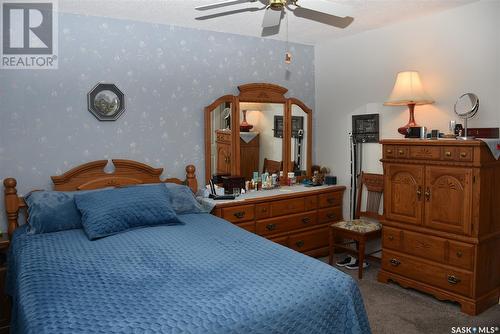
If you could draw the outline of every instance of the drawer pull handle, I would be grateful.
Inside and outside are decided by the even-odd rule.
[[[304,241],[302,240],[300,240],[296,242],[296,246],[299,247],[299,248],[304,246]]]
[[[400,150],[398,151],[399,155],[403,155],[404,153],[404,151],[402,150]]]
[[[461,152],[460,155],[460,157],[465,158],[467,155],[467,153],[465,152]]]
[[[450,151],[446,151],[445,154],[445,156],[450,157],[451,157],[451,152]]]
[[[307,224],[311,222],[311,219],[308,217],[306,217],[302,219],[302,223]]]
[[[266,228],[268,231],[272,231],[276,229],[276,224],[268,224],[267,226],[266,224]]]
[[[456,253],[457,257],[461,258],[463,256],[463,252],[461,251],[457,251]]]
[[[394,258],[390,260],[390,264],[395,267],[399,266],[401,263],[400,261]]]
[[[429,188],[427,186],[425,193],[425,197],[427,201],[429,201],[431,196],[431,192]]]
[[[236,218],[240,219],[244,217],[245,216],[245,212],[243,211],[237,211],[239,212],[235,212],[234,215]]]
[[[391,241],[395,240],[394,239],[394,236],[390,235],[389,237],[388,235],[388,239]]]
[[[422,187],[420,186],[419,185],[416,192],[417,196],[417,199],[420,201],[422,193]]]
[[[453,275],[448,275],[447,280],[449,284],[454,285],[455,285],[461,282],[461,279]]]
[[[327,218],[331,219],[335,219],[336,218],[336,214],[334,213],[329,213],[328,215],[327,213]]]
[[[392,154],[393,150],[392,152],[392,149],[387,149],[387,153],[390,154]]]

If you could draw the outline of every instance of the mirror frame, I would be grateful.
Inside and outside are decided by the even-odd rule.
[[[222,103],[227,102],[231,103],[231,134],[232,144],[231,151],[233,163],[231,165],[231,175],[238,175],[240,170],[240,143],[239,139],[240,133],[239,127],[240,121],[240,102],[247,103],[270,103],[283,104],[284,127],[283,132],[282,158],[284,162],[282,183],[286,183],[287,173],[293,169],[291,158],[291,123],[292,105],[294,104],[300,107],[307,115],[307,169],[306,173],[307,177],[311,177],[312,159],[312,110],[297,98],[288,98],[284,95],[288,92],[288,89],[275,84],[265,83],[251,83],[238,86],[239,95],[225,95],[217,99],[212,103],[204,108],[205,126],[204,125],[205,132],[204,136],[205,140],[205,180],[207,184],[212,176],[211,165],[211,112]]]

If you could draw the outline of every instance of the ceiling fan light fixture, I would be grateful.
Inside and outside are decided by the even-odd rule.
[[[269,7],[274,10],[280,10],[285,6],[286,2],[286,0],[269,0]]]

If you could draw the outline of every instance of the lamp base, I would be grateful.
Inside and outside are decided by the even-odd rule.
[[[414,127],[418,126],[415,121],[414,114],[414,112],[415,104],[408,104],[409,116],[409,120],[407,124],[399,128],[398,127],[398,132],[403,135],[406,136],[408,135],[408,131],[410,127]]]

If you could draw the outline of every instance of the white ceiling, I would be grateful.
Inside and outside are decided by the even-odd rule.
[[[197,17],[225,10],[221,9],[201,12],[194,9],[195,7],[221,1],[222,0],[59,0],[59,11],[87,15],[127,19],[147,22],[169,24],[180,26],[252,36],[262,36],[261,24],[264,11],[246,12],[205,20],[196,20]],[[323,40],[341,37],[389,25],[394,23],[437,12],[470,3],[479,0],[330,0],[330,1],[351,6],[353,10],[354,21],[347,27],[342,29],[305,19],[289,15],[289,41],[308,44],[316,44]],[[236,9],[263,7],[266,0],[260,0],[254,3],[234,5],[226,8],[231,10]],[[279,34],[267,37],[286,40],[285,20],[283,20]],[[309,0],[298,0],[303,3]]]

